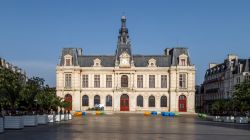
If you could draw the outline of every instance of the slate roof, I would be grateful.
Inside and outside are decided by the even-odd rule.
[[[78,58],[78,62],[81,68],[82,67],[92,67],[94,65],[93,60],[97,58],[101,60],[101,66],[106,67],[114,67],[115,65],[115,56],[109,56],[101,55],[99,56],[79,56]]]
[[[133,56],[134,62],[135,67],[147,67],[148,65],[148,61],[152,58],[156,60],[156,66],[161,67],[167,67],[171,66],[171,57],[168,55],[135,55]]]
[[[235,74],[237,74],[243,72],[249,72],[250,70],[250,59],[237,59],[232,60],[233,64],[232,63],[233,69],[232,73]],[[224,61],[224,62],[217,65],[213,67],[206,70],[206,72],[205,76],[208,76],[213,74],[217,74],[223,72],[224,72],[228,69],[227,62],[228,61]],[[239,71],[240,64],[242,64],[241,71]]]
[[[117,56],[113,55],[82,55],[77,48],[65,48],[62,50],[62,54],[60,62],[61,67],[63,64],[64,66],[64,56],[69,54],[70,55],[71,55],[73,59],[72,62],[74,66],[87,67],[92,67],[94,63],[94,60],[97,58],[101,60],[101,66],[106,67],[115,67],[115,63]],[[179,55],[183,54],[189,55],[186,53],[188,53],[186,48],[174,48],[172,49],[171,49],[168,55],[132,55],[132,57],[131,57],[134,61],[135,68],[136,67],[147,67],[148,65],[148,61],[153,58],[154,59],[156,60],[156,66],[159,67],[165,67],[176,66],[178,63],[178,59]],[[188,63],[190,66],[190,61],[188,56]]]

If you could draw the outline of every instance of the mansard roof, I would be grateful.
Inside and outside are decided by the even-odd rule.
[[[232,73],[235,74],[243,72],[250,72],[250,59],[233,59],[232,62]],[[217,74],[223,72],[224,72],[229,68],[227,64],[229,62],[225,60],[223,63],[218,64],[215,66],[206,70],[206,72],[205,77],[210,75]],[[241,67],[241,69],[238,68]]]
[[[94,64],[94,60],[97,58],[101,60],[101,66],[104,67],[115,67],[116,56],[114,55],[84,55],[82,54],[80,49],[74,48],[64,48],[62,51],[62,57],[61,55],[60,65],[63,66],[64,64],[64,56],[67,55],[71,55],[72,57],[72,63],[74,66],[87,67],[92,67]],[[155,59],[156,61],[156,66],[159,67],[167,67],[174,66],[178,65],[178,57],[182,54],[184,54],[188,56],[188,53],[186,48],[172,48],[171,50],[170,48],[169,54],[161,55],[132,55],[131,59],[135,62],[134,63],[135,67],[147,67],[148,65],[148,61],[151,59]],[[189,57],[188,60],[188,65],[192,65],[190,63]]]
[[[80,67],[92,67],[94,64],[94,60],[97,58],[101,60],[101,66],[106,67],[114,67],[115,65],[115,56],[111,56],[101,55],[97,56],[93,55],[92,56],[88,55],[90,56],[79,56],[78,58],[78,62]]]
[[[154,59],[156,60],[156,66],[161,67],[167,67],[171,66],[171,57],[168,55],[169,56],[165,55],[135,55],[133,56],[134,62],[135,67],[147,67],[148,65],[148,61],[153,58]]]
[[[121,27],[119,31],[119,33],[116,52],[115,51],[115,55],[110,56],[102,55],[83,55],[82,53],[82,49],[76,48],[64,48],[62,51],[62,56],[60,62],[60,66],[64,65],[64,56],[67,55],[71,55],[72,57],[72,63],[74,66],[87,67],[92,67],[94,63],[94,59],[98,58],[99,59],[101,60],[101,66],[106,67],[115,67],[115,63],[119,63],[120,59],[120,55],[125,52],[129,54],[131,57],[131,59],[134,63],[135,67],[147,67],[148,65],[148,61],[152,58],[156,60],[156,66],[161,67],[177,66],[179,61],[179,59],[178,61],[180,55],[184,54],[188,56],[188,49],[186,48],[178,48],[166,49],[164,55],[133,55],[131,48],[131,45],[128,33],[128,29],[126,26],[126,18],[124,15],[121,19]],[[191,65],[190,59],[191,58],[187,57],[187,65]]]

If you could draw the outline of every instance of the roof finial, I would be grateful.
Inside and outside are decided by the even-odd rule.
[[[123,15],[121,18],[122,26],[122,28],[126,28],[126,16]]]

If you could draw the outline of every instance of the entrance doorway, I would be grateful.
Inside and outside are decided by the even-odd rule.
[[[186,96],[184,95],[180,95],[179,98],[179,112],[186,112],[187,111],[186,102]]]
[[[120,111],[129,111],[129,96],[127,94],[123,94],[122,96],[121,94],[120,101]]]
[[[67,102],[69,102],[70,106],[67,108],[64,109],[69,110],[71,111],[72,109],[72,96],[70,94],[66,94],[65,97],[64,101],[65,100]]]

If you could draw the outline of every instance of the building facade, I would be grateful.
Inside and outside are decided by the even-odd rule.
[[[16,73],[19,73],[21,76],[21,80],[25,83],[28,79],[28,78],[25,71],[18,67],[11,64],[11,63],[0,57],[0,69],[5,68],[11,70]]]
[[[114,55],[87,55],[83,53],[82,49],[76,48],[63,48],[60,62],[56,69],[56,83],[57,95],[64,98],[72,103],[72,110],[86,110],[93,107],[97,104],[103,104],[105,110],[116,111],[142,111],[146,110],[165,111],[194,112],[195,82],[195,66],[191,64],[191,63],[187,48],[170,48],[165,49],[163,55],[134,55],[132,52],[132,47],[129,39],[128,30],[126,26],[126,18],[124,15],[121,19],[121,26],[118,37],[117,48]]]
[[[211,64],[209,65],[209,69],[206,70],[206,72],[203,84],[204,90],[204,108],[205,112],[210,112],[211,110],[212,103],[217,100],[226,99],[231,99],[232,97],[235,85],[240,83],[244,81],[245,80],[249,80],[250,78],[250,59],[242,59],[238,58],[238,56],[231,54],[230,53],[226,59],[225,59],[223,63],[217,64]]]

